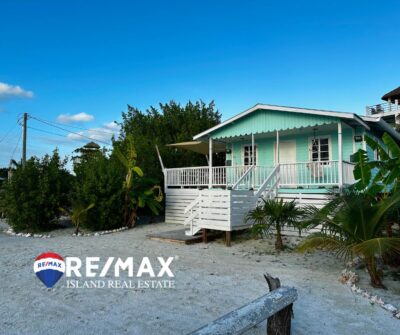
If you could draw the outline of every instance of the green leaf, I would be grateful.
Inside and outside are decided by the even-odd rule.
[[[386,253],[393,254],[400,254],[400,238],[394,237],[379,237],[361,242],[353,247],[354,254],[359,254],[365,257],[374,257],[377,255],[381,256]]]
[[[136,166],[135,165],[132,169],[138,176],[143,177],[144,173],[143,175],[143,172],[140,167]]]
[[[362,190],[369,186],[372,174],[371,173],[371,167],[368,165],[369,159],[366,151],[365,151],[361,149],[354,154],[354,158],[356,162],[356,164],[353,171],[354,177],[358,182],[354,185],[358,190]]]
[[[382,136],[383,141],[388,148],[393,157],[400,159],[400,148],[396,142],[389,134],[385,133],[384,132],[383,138]],[[385,157],[384,159],[389,159]]]

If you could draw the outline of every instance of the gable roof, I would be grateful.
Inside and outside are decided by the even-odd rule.
[[[196,140],[201,138],[207,135],[240,119],[256,111],[261,110],[281,111],[285,112],[294,113],[299,113],[311,115],[327,116],[329,117],[338,118],[358,123],[361,126],[369,130],[368,124],[359,116],[353,113],[347,113],[332,111],[312,109],[293,107],[279,106],[275,105],[261,104],[256,104],[256,105],[235,116],[230,118],[223,122],[201,133],[194,136],[193,139]]]

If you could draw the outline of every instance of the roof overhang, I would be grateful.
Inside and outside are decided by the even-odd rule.
[[[201,133],[194,136],[192,140],[197,140],[203,137],[208,135],[216,130],[221,128],[256,111],[259,110],[263,110],[282,111],[286,112],[307,114],[314,115],[318,115],[334,117],[339,118],[349,123],[353,123],[363,127],[369,130],[370,128],[368,124],[359,116],[353,113],[349,113],[333,111],[311,109],[294,107],[279,106],[275,105],[261,104],[256,104],[256,105],[233,117]]]
[[[400,87],[398,87],[393,90],[385,94],[381,99],[387,101],[391,100],[392,102],[397,99],[400,99]]]
[[[400,133],[398,132],[389,124],[381,117],[378,117],[364,116],[363,119],[373,125],[380,128],[382,131],[387,133],[393,137],[396,141],[400,142]]]
[[[167,144],[168,147],[172,147],[191,151],[202,154],[207,155],[209,154],[209,144],[208,142],[196,141],[190,141],[188,142],[184,142],[169,144]],[[213,144],[213,152],[216,153],[221,152],[225,152],[226,148],[226,144],[215,141]]]

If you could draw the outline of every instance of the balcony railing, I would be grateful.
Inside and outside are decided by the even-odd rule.
[[[280,187],[336,186],[345,185],[352,185],[355,181],[353,175],[354,164],[343,160],[342,167],[342,180],[340,180],[339,169],[339,161],[322,161],[320,162],[306,162],[288,163],[280,164]],[[260,185],[268,178],[274,167],[260,166],[221,166],[217,167],[212,167],[212,187],[222,188],[251,189],[257,190]],[[209,187],[209,167],[197,167],[166,169],[166,187]]]
[[[382,114],[394,112],[400,112],[400,108],[398,103],[394,103],[384,102],[386,103],[382,103],[375,105],[366,107],[366,115],[369,115],[367,116]]]

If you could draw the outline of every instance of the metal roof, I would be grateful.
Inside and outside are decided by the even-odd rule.
[[[346,120],[350,122],[354,122],[363,127],[369,130],[370,129],[367,123],[359,116],[353,113],[348,113],[333,111],[322,110],[303,108],[282,106],[263,104],[256,104],[256,105],[233,117],[201,133],[194,136],[193,139],[197,140],[201,138],[242,118],[254,112],[261,110],[279,111],[293,113],[297,113],[320,116],[324,116]]]

